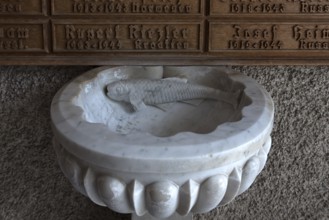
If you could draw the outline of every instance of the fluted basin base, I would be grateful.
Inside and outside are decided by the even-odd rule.
[[[193,219],[193,215],[191,214],[186,215],[188,216],[183,216],[176,214],[174,214],[174,215],[168,218],[162,220],[191,220]],[[132,220],[158,220],[158,219],[148,214],[145,215],[140,217],[135,214],[132,215]]]
[[[274,106],[270,95],[255,81],[241,74],[227,69],[212,67],[159,67],[104,67],[95,69],[80,76],[63,87],[54,97],[51,108],[51,116],[54,135],[54,146],[62,171],[76,189],[95,203],[120,213],[133,214],[132,220],[172,219],[171,220],[192,219],[192,214],[209,212],[218,206],[227,204],[250,187],[265,165],[271,145],[271,134],[274,116]],[[197,105],[178,102],[172,103],[166,110],[149,105],[136,112],[131,104],[109,99],[107,94],[110,83],[129,79],[167,81],[179,79],[186,79],[187,83],[222,91],[226,94],[238,94],[239,96],[228,96],[230,100],[213,100],[207,99]],[[136,90],[129,93],[133,96],[140,91]],[[145,87],[148,92],[157,92]]]

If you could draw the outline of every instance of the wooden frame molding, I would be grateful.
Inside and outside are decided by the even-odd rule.
[[[250,0],[129,0],[125,1],[113,0],[92,1],[80,0],[32,0],[28,2],[17,0],[0,0],[0,64],[5,65],[154,65],[225,65],[264,64],[268,65],[289,64],[329,64],[329,1],[265,0],[254,1]]]

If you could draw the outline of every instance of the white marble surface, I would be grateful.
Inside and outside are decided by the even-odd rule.
[[[182,215],[209,211],[217,206],[226,204],[248,188],[264,166],[271,143],[270,136],[273,124],[274,108],[272,100],[267,92],[253,80],[243,75],[222,68],[204,67],[120,67],[112,68],[102,67],[82,75],[61,89],[54,98],[51,109],[52,123],[54,134],[54,144],[63,171],[77,189],[98,204],[107,206],[118,212],[127,213],[135,213],[139,216],[149,213],[158,218],[167,218],[176,212]],[[134,112],[128,104],[115,102],[106,96],[106,85],[116,80],[132,78],[151,78],[158,79],[168,77],[186,77],[190,83],[197,83],[230,91],[234,91],[244,88],[245,95],[239,109],[235,109],[227,103],[207,100],[197,107],[175,102],[167,112],[149,105],[144,111]]]
[[[186,216],[181,216],[177,214],[176,214],[172,216],[171,215],[170,220],[192,220],[193,218],[192,214],[190,214]],[[141,217],[134,214],[133,216],[132,214],[132,220],[157,220],[157,218],[152,217],[154,216],[149,215],[145,215]]]

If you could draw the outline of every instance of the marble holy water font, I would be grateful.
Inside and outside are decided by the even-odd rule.
[[[54,145],[62,171],[76,189],[95,203],[102,206],[106,206],[119,213],[131,213],[134,220],[143,219],[192,219],[192,213],[205,213],[219,206],[231,202],[234,198],[248,189],[265,165],[271,145],[271,136],[274,114],[273,101],[267,92],[253,80],[241,74],[228,69],[213,67],[161,67],[123,66],[125,67],[103,67],[92,70],[78,77],[63,87],[54,97],[51,108],[52,127],[54,134]],[[141,88],[137,87],[136,82],[146,83]],[[164,85],[149,86],[150,82]],[[151,104],[148,97],[156,97]],[[204,96],[209,90],[213,96]],[[167,107],[159,107],[158,104],[167,104]],[[177,89],[174,93],[168,88]],[[215,98],[213,94],[222,94]],[[188,89],[180,91],[184,86]],[[124,95],[121,99],[117,96]]]

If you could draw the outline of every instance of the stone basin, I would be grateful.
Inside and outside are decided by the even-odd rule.
[[[192,213],[204,213],[210,211],[220,205],[224,205],[230,202],[237,196],[247,190],[264,167],[271,144],[270,134],[272,130],[274,114],[274,106],[270,95],[252,79],[226,68],[212,67],[164,67],[160,66],[150,67],[130,66],[128,67],[103,67],[92,70],[71,81],[60,90],[53,99],[51,110],[52,126],[54,134],[54,145],[62,171],[76,189],[98,205],[105,206],[119,213],[132,213],[132,219],[191,219]],[[186,79],[188,83],[201,85],[230,93],[241,92],[235,101],[238,105],[234,106],[228,102],[206,99],[196,105],[181,102],[169,103],[168,108],[164,109],[149,105],[139,111],[135,111],[130,104],[111,100],[107,95],[107,85],[114,81],[130,79],[166,79],[175,78]]]

